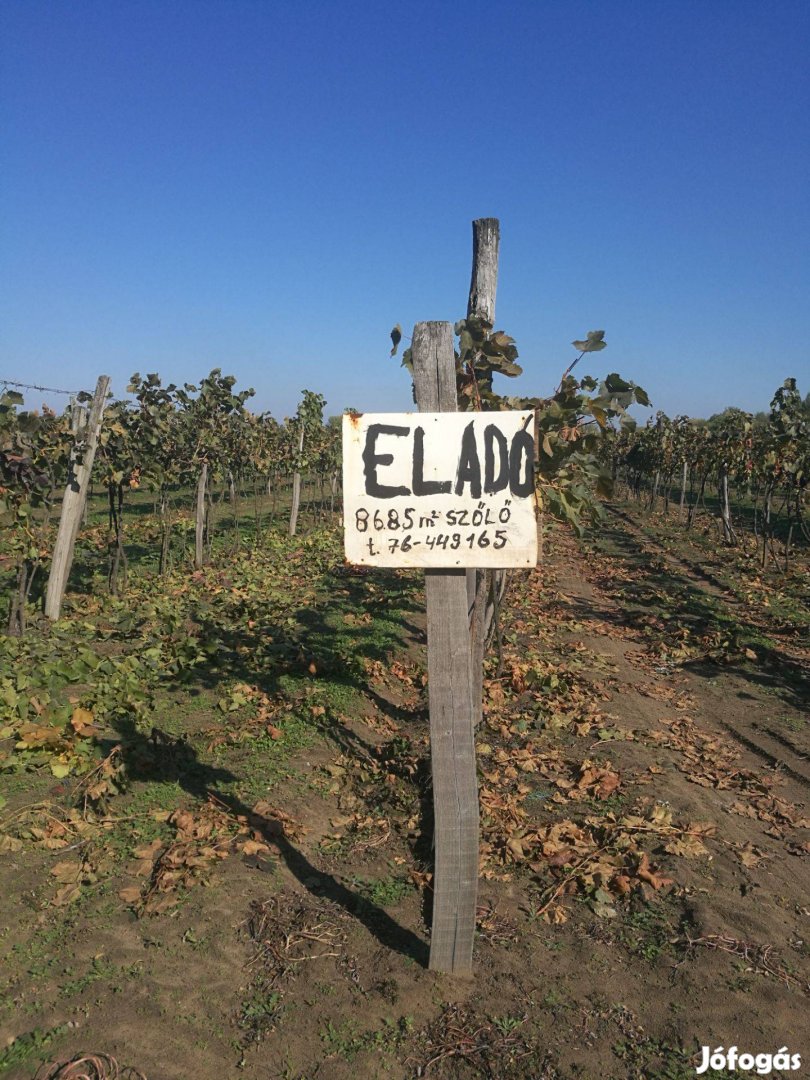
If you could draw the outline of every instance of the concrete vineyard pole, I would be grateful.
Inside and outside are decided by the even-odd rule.
[[[477,898],[479,846],[479,818],[473,721],[474,713],[466,571],[462,569],[427,569],[425,575],[428,653],[428,682],[435,832],[434,896],[429,967],[433,970],[462,974],[471,974]],[[452,324],[444,322],[424,322],[414,326],[412,353],[416,403],[421,412],[457,412],[457,396]]]
[[[98,380],[86,426],[77,428],[76,436],[77,440],[71,458],[67,485],[63,499],[60,520],[46,593],[45,614],[51,620],[58,619],[73,559],[75,540],[83,515],[110,378],[103,374]]]

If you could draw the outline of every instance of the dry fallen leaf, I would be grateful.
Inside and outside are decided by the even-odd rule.
[[[689,835],[683,835],[672,839],[664,846],[664,850],[669,853],[684,857],[712,856],[711,854],[699,838]]]
[[[79,879],[82,868],[81,862],[77,861],[61,861],[52,867],[50,873],[59,883],[75,883]]]
[[[62,888],[57,891],[52,901],[53,906],[65,906],[78,898],[81,893],[80,887],[76,884],[65,884]]]
[[[750,842],[747,842],[738,848],[738,853],[741,863],[747,868],[755,868],[766,856],[764,852]]]
[[[246,855],[252,855],[269,853],[270,849],[268,845],[262,842],[253,840],[246,840],[241,848],[242,853]]]
[[[658,890],[665,886],[674,884],[674,879],[668,878],[658,874],[652,871],[649,865],[649,857],[646,852],[642,853],[636,873],[639,878],[651,885],[653,889]]]

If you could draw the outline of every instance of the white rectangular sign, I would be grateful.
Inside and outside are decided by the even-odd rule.
[[[533,411],[508,411],[476,413],[345,414],[343,418],[343,485],[345,552],[349,563],[397,567],[482,567],[501,568],[535,566],[537,559],[537,529],[535,513]]]

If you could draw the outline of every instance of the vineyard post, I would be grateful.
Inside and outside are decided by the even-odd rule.
[[[494,327],[499,255],[499,220],[494,217],[473,220],[473,256],[471,278],[467,309],[467,319],[481,319]],[[467,596],[469,609],[473,703],[473,724],[476,729],[482,721],[483,693],[483,663],[487,634],[490,596],[500,587],[505,577],[505,571],[491,571],[484,569],[467,569]]]
[[[688,472],[688,463],[685,456],[682,466],[682,477],[680,499],[680,504],[679,515],[681,519],[683,518],[685,502],[687,482]]]
[[[433,970],[461,974],[471,974],[477,898],[479,846],[479,815],[473,721],[474,709],[466,571],[462,569],[427,569],[425,573],[431,758],[435,825],[435,854],[431,940],[429,967]],[[414,327],[412,350],[415,396],[420,412],[454,412],[458,411],[452,325],[445,322],[424,322]]]
[[[75,541],[83,515],[110,378],[103,374],[98,380],[86,427],[77,429],[76,442],[71,457],[67,484],[63,499],[59,526],[54,549],[45,602],[45,615],[52,620],[58,619],[73,559]]]
[[[296,535],[297,523],[300,503],[302,478],[300,461],[304,446],[305,426],[304,417],[302,416],[299,421],[300,425],[300,431],[297,450],[297,458],[293,477],[292,500],[289,528],[289,534],[291,538]]]
[[[71,432],[74,437],[74,440],[78,440],[87,426],[88,420],[88,410],[86,406],[77,402],[74,396],[71,396],[70,403],[70,412]],[[82,524],[85,528],[87,524],[87,499],[85,501],[82,517]]]
[[[206,506],[205,502],[208,472],[208,462],[204,461],[201,466],[197,487],[195,527],[195,556],[194,565],[196,570],[202,568],[204,561],[204,549]]]

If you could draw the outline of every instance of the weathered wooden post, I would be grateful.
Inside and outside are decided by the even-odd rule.
[[[298,457],[293,476],[292,501],[289,528],[289,534],[291,538],[296,535],[297,525],[301,494],[302,476],[300,469],[300,461],[303,451],[305,431],[305,426],[303,418],[299,419],[300,427],[300,431],[298,443]]]
[[[58,619],[73,559],[75,541],[83,515],[110,379],[105,374],[98,378],[87,424],[78,428],[76,434],[76,444],[72,453],[67,484],[62,502],[60,521],[54,549],[45,602],[45,615],[52,620]]]
[[[498,273],[499,247],[499,221],[494,217],[473,220],[473,259],[471,281],[468,301],[467,318],[480,318],[494,326]]]
[[[472,670],[466,568],[530,567],[536,563],[537,533],[534,506],[534,444],[532,411],[457,412],[455,361],[451,323],[417,323],[411,346],[418,414],[346,414],[343,425],[345,551],[349,562],[371,566],[417,566],[425,569],[428,651],[428,684],[435,821],[434,892],[430,968],[462,975],[471,971],[478,877],[478,804],[474,739],[475,683]]]
[[[435,838],[434,890],[429,968],[463,975],[471,972],[476,915],[479,849],[479,815],[474,734],[475,703],[473,695],[466,569],[427,569],[425,576],[428,656],[428,683]],[[457,412],[457,397],[452,325],[445,322],[428,322],[415,325],[412,343],[415,396],[420,412]]]
[[[499,221],[494,217],[473,220],[473,258],[466,319],[479,319],[494,327],[498,272],[499,248]],[[492,591],[500,587],[499,572],[482,569],[467,569],[467,586],[470,626],[470,639],[473,688],[473,725],[476,729],[482,721],[483,701],[483,665],[488,626],[488,608]]]
[[[194,565],[196,570],[202,568],[204,561],[204,547],[206,516],[206,496],[208,473],[208,462],[204,461],[201,466],[197,487],[195,523],[195,554]]]

